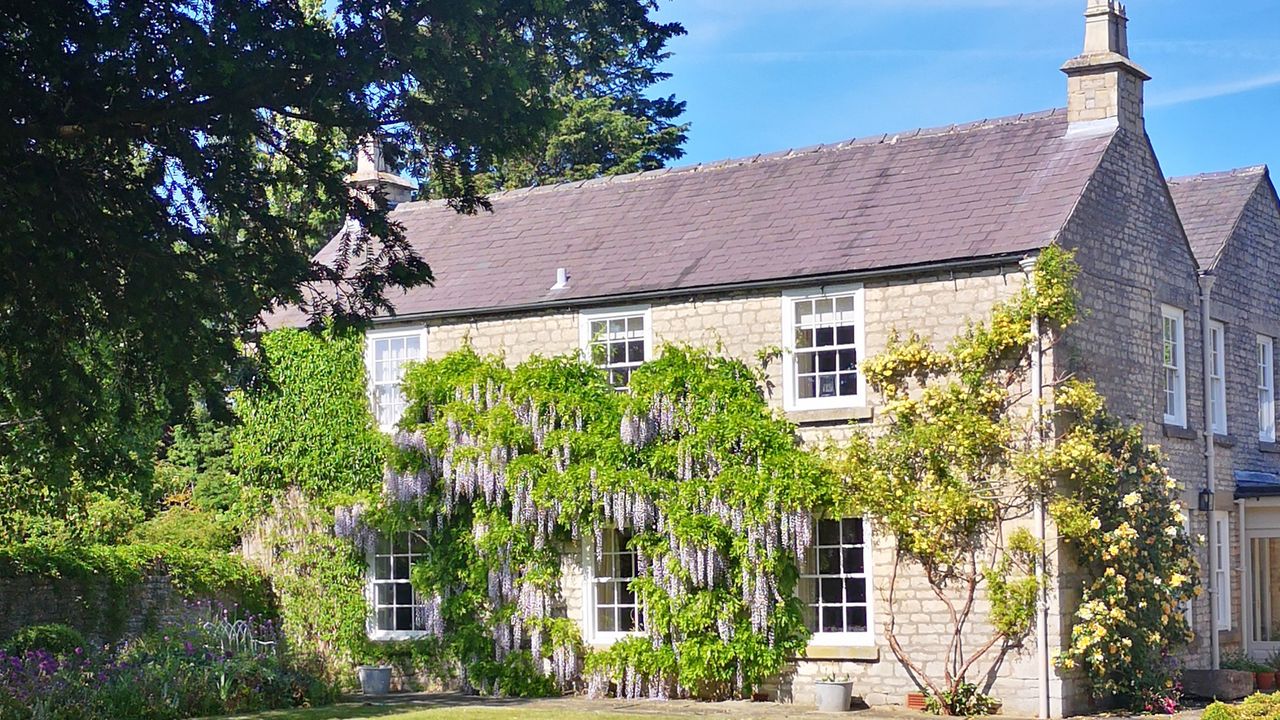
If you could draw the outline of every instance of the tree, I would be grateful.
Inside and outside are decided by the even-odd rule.
[[[100,439],[100,428],[152,428],[153,415],[184,403],[193,384],[212,397],[224,393],[219,378],[238,355],[233,341],[268,309],[299,305],[315,318],[357,321],[387,307],[387,292],[432,281],[430,268],[386,217],[386,201],[348,196],[333,152],[335,139],[389,132],[413,175],[429,176],[460,210],[483,208],[475,175],[532,145],[558,116],[553,85],[572,72],[597,72],[623,52],[644,52],[653,39],[679,30],[652,20],[653,0],[551,0],[340,0],[331,16],[317,13],[315,0],[160,0],[101,2],[18,2],[0,17],[0,95],[11,119],[0,132],[0,201],[8,220],[0,230],[0,457],[8,468],[41,468],[36,482],[55,487],[77,474],[101,474],[135,452]],[[337,257],[326,264],[310,259],[325,213],[358,219],[358,228],[347,227]],[[279,194],[286,187],[299,198],[318,198],[327,205],[295,213]],[[309,123],[315,132],[294,132],[293,122]]]
[[[926,691],[931,707],[947,716],[990,713],[988,698],[970,680],[993,651],[1016,648],[1033,628],[1037,596],[1044,581],[1035,562],[1044,547],[1025,527],[1014,529],[1014,523],[1029,516],[1039,488],[1022,473],[1022,458],[1035,451],[1034,428],[1018,405],[1027,396],[1021,385],[1026,376],[1033,318],[1040,317],[1048,327],[1060,327],[1070,321],[1074,306],[1074,262],[1052,247],[1039,259],[1033,284],[994,308],[988,321],[973,324],[942,350],[919,336],[892,336],[885,351],[861,366],[868,385],[883,395],[886,426],[880,432],[855,435],[834,458],[837,472],[845,477],[878,530],[894,539],[892,568],[885,590],[885,640],[897,659]],[[900,637],[896,611],[902,583],[922,577],[940,607],[947,628],[941,673],[933,672]],[[984,594],[989,606],[985,626],[978,624]]]

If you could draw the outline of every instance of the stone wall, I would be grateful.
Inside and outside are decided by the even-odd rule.
[[[908,333],[914,331],[943,345],[966,327],[967,321],[985,319],[994,303],[1017,292],[1026,278],[1016,264],[982,270],[877,279],[864,282],[865,359],[883,350],[893,329]],[[755,366],[760,351],[784,346],[782,292],[771,290],[654,300],[649,306],[655,350],[667,341],[713,348]],[[771,690],[781,699],[806,704],[813,703],[813,681],[828,673],[850,676],[855,682],[855,693],[871,704],[902,703],[906,694],[920,687],[884,644],[886,590],[893,557],[891,541],[878,537],[872,562],[874,648],[813,648],[808,660],[798,660]],[[428,322],[427,357],[438,358],[468,343],[480,353],[503,353],[509,363],[517,363],[534,354],[552,355],[579,351],[581,308],[499,317]],[[927,672],[941,676],[945,653],[946,611],[923,580],[906,567],[900,577],[895,606],[900,641]],[[1035,713],[1037,676],[1031,641],[1021,648],[996,649],[974,668],[990,674],[977,678],[987,691],[1003,699],[1009,712]],[[849,408],[832,412],[792,412],[787,416],[800,425],[802,439],[812,443],[849,434],[852,422],[874,422],[874,407]],[[583,618],[583,576],[579,558],[571,552],[565,559],[561,607],[568,617]],[[965,644],[973,648],[991,636],[984,597],[973,614]],[[770,402],[782,411],[782,363],[776,360],[767,367]]]
[[[1062,235],[1062,245],[1076,249],[1082,272],[1078,285],[1082,295],[1079,322],[1063,341],[1059,354],[1065,372],[1094,380],[1112,412],[1126,422],[1142,427],[1148,442],[1162,446],[1172,476],[1180,482],[1186,507],[1195,508],[1195,495],[1205,476],[1203,429],[1203,368],[1197,267],[1148,138],[1120,130]],[[1187,428],[1171,428],[1164,425],[1161,304],[1185,310],[1185,336]],[[1069,565],[1069,549],[1062,548],[1058,592],[1068,613],[1078,604],[1083,578]],[[1087,703],[1084,685],[1076,678],[1067,680],[1066,712],[1085,708]],[[1194,616],[1198,628],[1207,624],[1207,599],[1197,601]],[[1206,645],[1202,639],[1187,657],[1193,666],[1203,662]],[[1204,515],[1193,512],[1193,532],[1204,532]],[[1059,643],[1069,641],[1070,622],[1063,622]],[[1232,486],[1219,476],[1224,498],[1230,498]],[[1199,547],[1202,566],[1207,567],[1206,549]]]
[[[1248,624],[1245,617],[1243,553],[1239,547],[1238,516],[1233,505],[1224,504],[1235,487],[1234,470],[1248,470],[1280,474],[1280,445],[1259,441],[1256,344],[1259,334],[1272,338],[1274,346],[1280,346],[1280,296],[1275,292],[1276,278],[1280,277],[1280,213],[1272,185],[1262,176],[1214,268],[1216,279],[1211,296],[1211,317],[1223,324],[1227,432],[1215,438],[1215,467],[1220,509],[1230,509],[1232,564],[1230,569],[1232,618],[1222,618],[1222,626],[1231,628],[1219,635],[1223,649],[1241,647]],[[1203,623],[1210,621],[1206,607]]]
[[[178,592],[164,573],[148,575],[141,582],[122,588],[115,587],[105,578],[88,581],[43,575],[19,575],[0,579],[0,640],[9,637],[22,628],[35,624],[62,623],[76,627],[91,643],[109,642],[202,617],[203,610]]]

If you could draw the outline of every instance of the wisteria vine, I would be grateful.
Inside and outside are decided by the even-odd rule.
[[[771,412],[755,373],[741,362],[686,347],[671,347],[632,375],[630,393],[617,393],[599,371],[574,358],[534,358],[513,369],[467,348],[410,369],[404,386],[409,407],[380,493],[336,510],[335,533],[368,548],[381,532],[414,531],[428,549],[412,575],[421,603],[415,623],[426,640],[453,654],[467,682],[487,693],[517,693],[534,688],[651,698],[744,696],[802,648],[808,637],[794,593],[797,566],[810,548],[815,517],[841,510],[839,481],[797,445],[795,428]],[[586,543],[601,551],[605,532],[626,528],[636,555],[635,591],[641,608],[642,632],[607,649],[586,649],[561,596],[561,568]],[[482,672],[519,654],[545,682],[531,684]]]

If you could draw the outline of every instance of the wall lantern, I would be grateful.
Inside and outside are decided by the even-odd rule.
[[[1198,509],[1203,512],[1208,512],[1214,510],[1214,491],[1208,487],[1201,489],[1198,495]]]

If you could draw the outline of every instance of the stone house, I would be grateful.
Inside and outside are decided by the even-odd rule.
[[[618,386],[665,341],[716,347],[749,361],[768,348],[782,348],[781,361],[771,365],[772,401],[811,441],[848,431],[851,423],[875,423],[877,402],[858,373],[858,363],[883,349],[892,330],[914,331],[943,343],[1025,283],[1027,261],[1053,243],[1076,250],[1081,267],[1082,319],[1057,345],[1039,350],[1040,381],[1070,373],[1094,379],[1116,413],[1164,448],[1172,475],[1181,482],[1199,552],[1208,593],[1188,610],[1198,638],[1187,659],[1211,667],[1223,647],[1276,650],[1280,560],[1280,461],[1275,438],[1273,339],[1280,335],[1280,299],[1271,280],[1280,269],[1280,204],[1264,169],[1166,181],[1143,124],[1144,71],[1128,57],[1126,11],[1113,0],[1087,0],[1084,51],[1066,63],[1066,108],[713,163],[495,194],[491,212],[460,216],[441,202],[410,202],[410,185],[381,168],[375,153],[362,155],[353,186],[381,186],[397,205],[392,215],[433,268],[437,282],[393,298],[396,314],[379,318],[366,335],[371,406],[382,427],[392,429],[405,407],[397,385],[404,362],[442,356],[468,342],[480,353],[501,352],[514,364],[530,356],[580,351],[606,369]],[[897,703],[918,687],[884,644],[883,584],[891,552],[861,518],[847,518],[833,543],[853,559],[846,568],[808,568],[801,591],[814,635],[810,648],[775,689],[779,697],[808,703],[813,680],[829,672],[848,675],[869,704]],[[1059,717],[1088,709],[1083,682],[1049,662],[1068,641],[1078,579],[1061,570],[1047,596],[1036,636],[1000,661],[983,686],[1012,713]],[[591,552],[565,567],[564,602],[590,644],[606,644],[637,628],[638,610],[626,586],[627,549],[611,538],[599,568]],[[895,606],[902,639],[935,670],[942,663],[941,606],[921,583]],[[413,637],[412,611],[371,595],[371,638]],[[406,584],[407,576],[373,577],[370,584]],[[827,577],[841,579],[835,596],[820,590]],[[273,326],[299,322],[288,312],[272,317]],[[1213,493],[1205,493],[1208,463],[1213,462]],[[333,259],[336,242],[317,257]],[[974,639],[990,631],[977,622]]]

